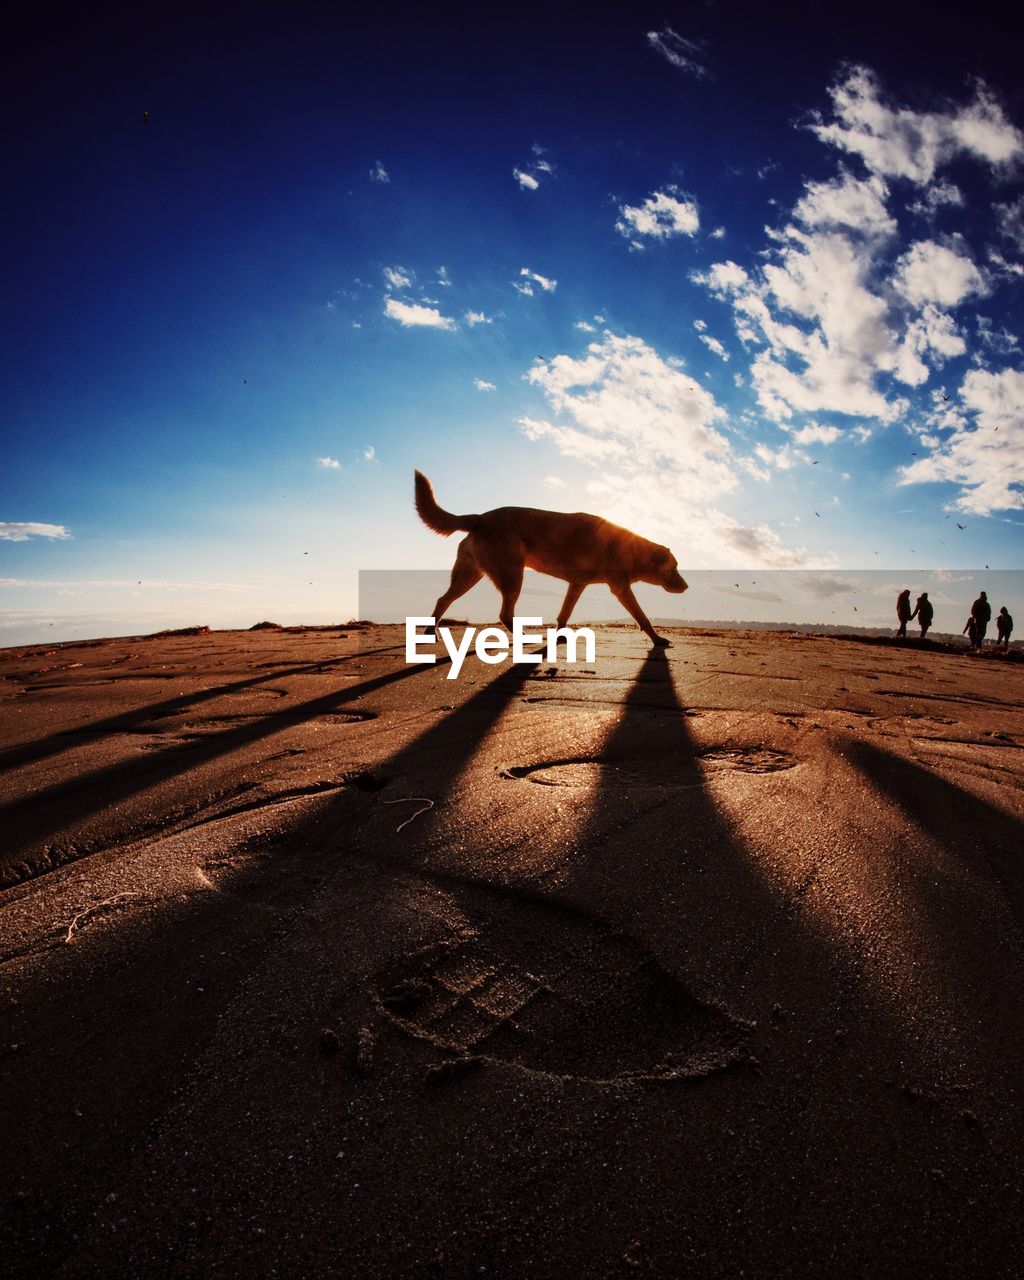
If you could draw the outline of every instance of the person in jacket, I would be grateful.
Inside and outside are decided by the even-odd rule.
[[[897,633],[897,637],[906,638],[906,627],[912,616],[912,612],[910,604],[910,589],[905,589],[897,596],[896,612],[899,625]]]
[[[974,642],[977,647],[982,647],[988,624],[991,618],[991,607],[988,601],[986,592],[982,590],[971,608],[971,616],[976,624],[974,629],[975,635]]]
[[[917,617],[919,622],[921,639],[924,639],[933,621],[934,609],[929,600],[928,595],[925,591],[918,597],[911,619]]]
[[[1013,620],[1006,607],[1002,606],[996,619],[997,633],[997,644],[1002,644],[1008,647],[1013,628]]]

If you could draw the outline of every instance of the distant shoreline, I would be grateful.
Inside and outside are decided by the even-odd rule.
[[[683,622],[675,618],[657,617],[651,620],[656,627],[679,633],[786,633],[823,636],[868,644],[890,645],[945,652],[971,652],[966,638],[952,633],[932,631],[924,641],[915,633],[901,639],[895,635],[895,629],[844,626],[839,624],[821,623],[761,622],[745,620],[696,619]],[[247,628],[214,628],[201,624],[147,633],[131,633],[82,639],[40,641],[11,646],[0,646],[0,652],[68,650],[77,647],[92,647],[116,641],[140,642],[162,638],[275,631],[292,634],[317,633],[346,633],[387,626],[401,627],[401,623],[379,623],[363,620],[350,620],[344,623],[283,625],[263,620]],[[995,654],[1024,661],[1024,641],[1013,640],[1008,648],[995,646],[994,635],[987,638],[982,654]],[[574,625],[601,629],[634,630],[635,624],[627,620],[589,620],[574,621]],[[448,619],[462,626],[466,620]]]

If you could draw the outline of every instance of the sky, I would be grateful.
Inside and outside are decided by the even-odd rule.
[[[983,585],[984,572],[1024,568],[1024,183],[1024,96],[1002,5],[976,4],[949,25],[930,7],[714,4],[629,5],[599,17],[576,5],[517,8],[494,18],[462,6],[396,7],[360,19],[305,5],[93,10],[60,27],[48,21],[12,30],[6,98],[0,514],[0,645],[145,632],[173,626],[344,621],[358,612],[358,573],[448,567],[455,546],[424,529],[411,509],[413,467],[430,476],[442,505],[460,513],[511,504],[594,511],[672,547],[684,572],[891,573],[912,588],[927,569]],[[798,621],[822,612],[812,592]]]

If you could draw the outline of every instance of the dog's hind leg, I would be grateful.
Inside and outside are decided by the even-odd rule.
[[[565,627],[586,585],[585,583],[576,583],[570,582],[562,605],[557,618],[556,627],[561,628]]]
[[[432,615],[435,621],[439,623],[452,603],[465,594],[481,580],[483,573],[474,555],[471,544],[471,536],[463,539],[459,546],[448,589],[437,601]]]
[[[667,639],[658,635],[635,597],[630,584],[610,584],[612,592],[618,601],[622,604],[656,647],[669,647],[671,642]]]

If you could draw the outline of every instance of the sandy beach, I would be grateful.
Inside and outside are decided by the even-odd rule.
[[[779,633],[673,631],[673,648],[653,655],[635,628],[600,627],[596,664],[487,667],[472,657],[456,682],[441,667],[406,666],[400,627],[208,632],[0,651],[0,1134],[0,1257],[13,1277],[218,1277],[1019,1276],[1024,1197],[1021,1061],[1024,1044],[1024,663],[942,649]]]

